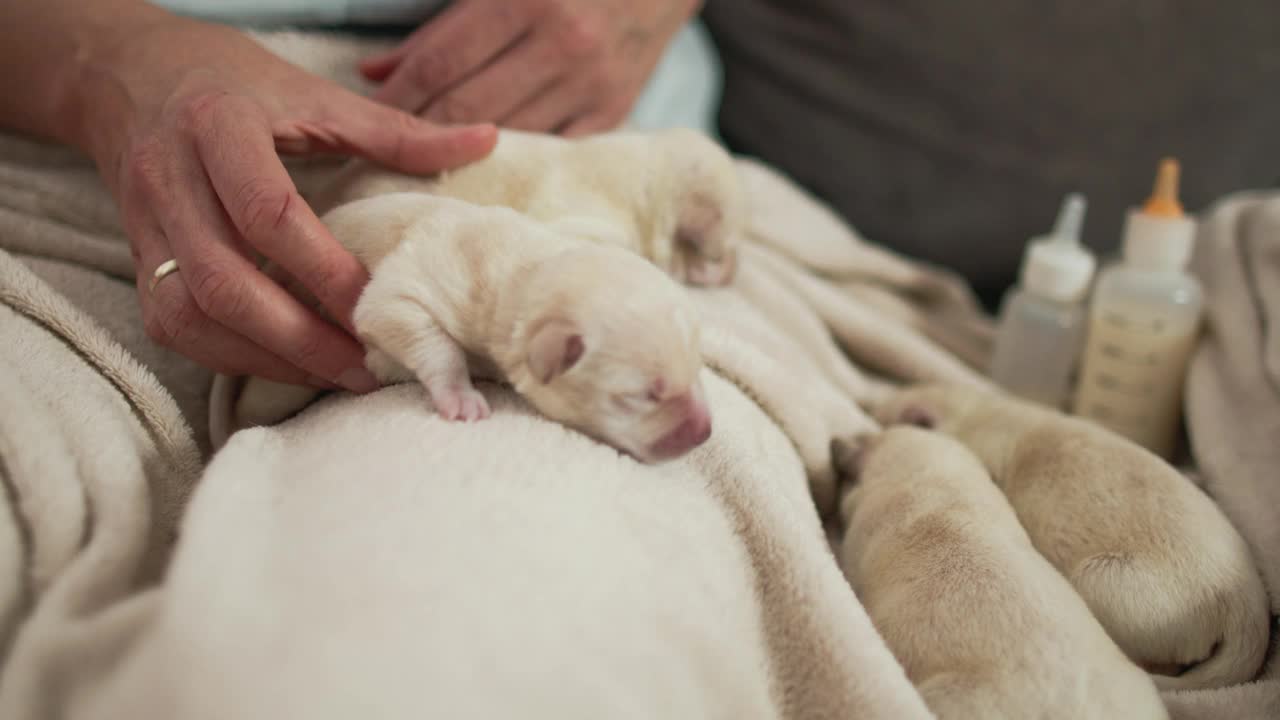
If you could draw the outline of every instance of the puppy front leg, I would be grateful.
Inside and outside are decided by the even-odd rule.
[[[366,342],[412,372],[424,386],[437,412],[447,420],[473,421],[488,417],[491,412],[486,399],[471,383],[465,350],[447,334],[422,306],[404,295],[390,290],[374,278],[357,306],[354,316],[357,331]]]

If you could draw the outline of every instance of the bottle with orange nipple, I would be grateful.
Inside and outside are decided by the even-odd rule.
[[[1173,158],[1161,161],[1152,195],[1143,207],[1130,210],[1125,221],[1122,259],[1100,273],[1090,311],[1089,328],[1074,405],[1075,414],[1089,418],[1168,459],[1173,453],[1181,416],[1184,379],[1200,328],[1204,294],[1198,281],[1186,271],[1192,252],[1197,223],[1184,215],[1178,196],[1179,166]]]

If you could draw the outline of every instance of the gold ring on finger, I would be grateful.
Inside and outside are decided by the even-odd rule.
[[[167,276],[178,271],[179,267],[178,263],[176,259],[170,259],[160,264],[154,271],[149,284],[149,292],[153,293],[158,283]]]

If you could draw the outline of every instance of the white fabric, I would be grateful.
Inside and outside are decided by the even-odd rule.
[[[820,520],[836,500],[827,443],[867,424],[858,408],[894,381],[941,377],[982,383],[976,371],[989,350],[990,328],[960,284],[867,244],[822,205],[760,164],[742,162],[753,214],[735,287],[696,294],[710,325],[708,395],[717,418],[714,439],[677,464],[645,468],[528,411],[511,393],[486,386],[497,414],[481,425],[449,425],[424,410],[420,388],[410,383],[360,398],[334,395],[279,426],[237,433],[207,469],[188,503],[197,450],[171,396],[91,320],[13,257],[34,255],[127,276],[128,254],[105,192],[83,160],[0,136],[0,573],[0,718],[249,718],[400,717],[927,718],[929,714],[836,568]],[[1250,199],[1220,209],[1205,229],[1199,266],[1216,310],[1190,382],[1190,425],[1209,489],[1251,542],[1274,594],[1276,505],[1274,443],[1276,342],[1262,318],[1275,316],[1276,203]],[[1249,686],[1166,696],[1176,718],[1275,718],[1280,701],[1274,660],[1265,679]],[[263,41],[309,69],[345,68],[363,46],[322,36],[271,35]],[[184,516],[177,550],[166,565],[177,514]]]

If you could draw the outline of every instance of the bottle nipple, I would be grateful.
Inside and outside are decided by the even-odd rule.
[[[1062,246],[1075,246],[1080,244],[1080,240],[1086,207],[1084,196],[1077,192],[1072,192],[1065,197],[1062,204],[1052,232],[1051,240],[1054,244]]]
[[[1178,218],[1183,216],[1183,209],[1178,199],[1179,185],[1179,164],[1175,158],[1164,158],[1159,164],[1152,193],[1143,208],[1143,214],[1172,218]]]

